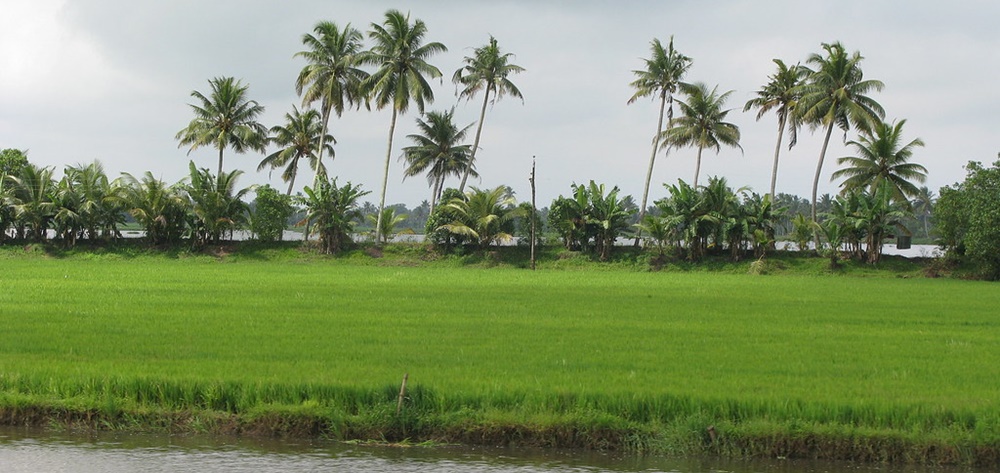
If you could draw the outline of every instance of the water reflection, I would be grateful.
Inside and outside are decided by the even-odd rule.
[[[230,437],[103,434],[77,435],[0,427],[0,471],[7,473],[44,473],[218,472],[388,472],[555,473],[571,472],[786,473],[886,473],[919,472],[951,473],[976,471],[956,468],[932,468],[892,467],[823,462],[790,461],[736,462],[713,459],[678,460],[655,457],[623,456],[593,452],[453,447],[401,447],[367,446],[310,440],[236,439]]]

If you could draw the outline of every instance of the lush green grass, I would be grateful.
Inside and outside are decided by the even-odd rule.
[[[519,425],[564,426],[592,433],[602,428],[643,434],[626,443],[635,448],[657,448],[656,442],[691,441],[699,446],[659,445],[675,451],[694,451],[716,442],[702,443],[705,427],[714,423],[723,434],[729,453],[777,452],[752,443],[777,435],[786,439],[803,433],[841,439],[888,436],[912,444],[1000,448],[1000,287],[990,283],[905,277],[840,277],[824,274],[824,264],[777,260],[778,275],[752,276],[742,267],[720,263],[713,273],[675,264],[659,272],[637,271],[644,263],[630,256],[592,272],[579,257],[553,258],[541,271],[525,271],[499,255],[435,260],[421,249],[401,249],[391,258],[374,259],[361,252],[339,259],[322,259],[282,247],[242,252],[225,258],[184,253],[100,252],[49,255],[9,250],[0,254],[0,405],[80,405],[114,410],[198,409],[261,416],[301,409],[325,418],[330,435],[363,430],[344,416],[389,417],[402,375],[410,373],[409,408],[417,417],[404,433],[470,440],[469,431],[502,425],[508,434]],[[886,275],[865,269],[847,269],[861,276]],[[911,276],[912,267],[891,274]]]

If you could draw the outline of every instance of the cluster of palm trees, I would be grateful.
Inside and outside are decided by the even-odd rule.
[[[179,183],[167,184],[148,172],[139,179],[127,173],[116,179],[109,179],[99,162],[67,167],[61,179],[55,180],[52,167],[40,167],[26,161],[21,166],[0,177],[0,234],[5,235],[11,228],[16,238],[41,242],[53,237],[68,246],[74,246],[81,238],[93,241],[111,241],[122,237],[120,229],[129,215],[141,226],[150,242],[156,244],[175,242],[187,236],[196,244],[215,243],[231,236],[233,231],[245,227],[250,214],[245,198],[252,188],[237,188],[236,183],[242,171],[235,171],[213,175],[208,169],[198,169],[191,163],[189,176]]]
[[[441,77],[441,71],[428,61],[434,55],[448,50],[442,43],[426,41],[426,23],[395,10],[388,10],[382,23],[371,23],[367,36],[372,45],[365,50],[363,33],[349,24],[342,27],[332,22],[321,22],[302,40],[307,49],[294,55],[307,61],[294,83],[305,110],[294,109],[286,115],[286,124],[266,130],[257,120],[264,108],[247,97],[247,87],[232,77],[210,79],[211,94],[191,93],[201,103],[192,106],[196,118],[176,135],[180,145],[192,147],[211,146],[219,150],[219,174],[223,173],[223,153],[228,147],[237,152],[256,151],[263,153],[269,142],[280,148],[260,161],[258,169],[285,167],[281,176],[288,184],[288,195],[292,192],[300,161],[304,159],[315,172],[314,192],[328,179],[324,155],[334,159],[333,138],[329,133],[329,121],[335,113],[339,118],[348,109],[362,107],[392,110],[381,190],[377,215],[383,214],[397,116],[407,113],[412,103],[422,115],[435,96],[428,80]],[[507,95],[522,98],[521,92],[507,77],[525,69],[510,63],[511,54],[502,52],[495,38],[490,37],[488,44],[478,48],[453,75],[453,81],[459,86],[458,99],[470,100],[481,92],[484,100],[472,146],[461,143],[471,125],[461,128],[454,124],[454,111],[431,112],[417,122],[421,133],[408,136],[415,143],[404,150],[403,157],[407,162],[406,176],[426,174],[432,189],[432,206],[440,198],[447,176],[461,177],[460,191],[464,190],[468,177],[475,174],[476,153],[479,148],[487,104]],[[376,242],[381,241],[383,218],[376,220]]]
[[[785,130],[790,135],[789,147],[796,145],[798,129],[803,125],[823,130],[824,138],[813,183],[810,214],[812,222],[818,222],[817,189],[832,131],[836,126],[846,133],[853,127],[859,131],[859,139],[847,143],[857,151],[857,155],[838,158],[838,164],[845,166],[832,174],[832,179],[842,179],[842,193],[846,195],[856,190],[866,190],[871,195],[877,193],[883,182],[890,182],[892,200],[910,210],[909,199],[920,197],[920,191],[913,182],[924,182],[927,171],[923,166],[910,162],[914,148],[924,145],[918,138],[904,144],[902,138],[903,121],[884,122],[885,110],[867,94],[884,88],[882,81],[865,79],[860,64],[863,59],[859,52],[849,53],[840,42],[822,44],[823,53],[811,54],[803,65],[790,66],[778,59],[773,60],[777,68],[768,81],[744,107],[744,111],[758,109],[757,120],[772,110],[778,117],[778,132],[768,196],[772,201],[775,196],[779,157]],[[640,220],[644,221],[647,196],[654,162],[658,151],[686,147],[697,148],[697,162],[692,191],[697,193],[702,154],[705,148],[720,150],[723,145],[739,148],[740,131],[736,126],[725,121],[728,111],[724,105],[732,91],[720,92],[701,83],[690,84],[683,81],[693,60],[675,50],[672,37],[667,47],[654,38],[650,58],[644,60],[646,68],[634,71],[636,78],[631,84],[636,91],[629,104],[642,97],[656,96],[660,102],[658,121],[642,202]],[[675,119],[673,115],[674,94],[679,92],[685,97],[677,102],[683,115]],[[668,117],[666,130],[662,128],[664,113]]]
[[[666,186],[669,196],[656,202],[659,216],[648,215],[638,225],[658,247],[661,255],[664,251],[664,244],[672,244],[676,252],[685,255],[690,260],[697,260],[704,257],[711,248],[720,253],[727,251],[735,262],[751,250],[759,257],[775,243],[775,224],[783,210],[774,206],[770,197],[749,192],[746,188],[733,190],[724,178],[712,177],[706,186],[692,187],[680,179],[677,185]]]
[[[549,207],[548,218],[550,227],[557,232],[566,249],[574,251],[592,250],[600,259],[605,260],[609,257],[611,249],[618,237],[623,236],[628,232],[636,207],[630,196],[619,197],[619,187],[606,189],[605,185],[590,181],[588,185],[573,185],[571,197],[558,196]]]

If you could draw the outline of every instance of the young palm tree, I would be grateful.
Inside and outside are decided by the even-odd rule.
[[[338,187],[336,180],[331,181],[323,179],[315,182],[315,188],[308,186],[304,188],[300,203],[305,206],[307,213],[307,219],[314,223],[314,227],[319,234],[320,251],[324,253],[337,253],[351,243],[350,236],[354,228],[354,224],[362,215],[358,205],[358,199],[369,193],[361,190],[361,185],[355,186],[349,182],[342,187]]]
[[[177,133],[176,138],[181,146],[190,145],[189,152],[202,146],[212,146],[219,150],[218,174],[222,175],[224,150],[229,146],[239,153],[250,151],[264,152],[267,139],[267,130],[257,119],[264,111],[264,107],[247,97],[248,86],[231,77],[222,77],[210,80],[211,92],[208,97],[198,91],[192,91],[191,96],[199,100],[201,105],[191,105],[195,116],[188,126]]]
[[[767,112],[774,110],[778,119],[778,134],[775,147],[769,196],[774,199],[779,158],[784,129],[788,128],[789,136],[789,150],[797,143],[797,131],[800,126],[797,115],[793,113],[795,107],[798,101],[807,71],[797,64],[791,67],[786,66],[779,58],[772,61],[779,67],[777,71],[769,77],[769,82],[760,90],[756,92],[757,96],[745,103],[744,112],[748,111],[754,108],[759,109],[755,119],[759,121]]]
[[[925,182],[927,171],[922,165],[909,162],[915,148],[924,146],[923,140],[917,138],[904,145],[902,143],[902,128],[907,120],[901,120],[897,123],[886,123],[880,120],[871,131],[862,131],[859,140],[847,142],[857,151],[857,156],[840,157],[837,164],[848,166],[833,173],[832,179],[845,178],[841,185],[845,192],[855,189],[869,188],[873,190],[879,187],[883,181],[888,182],[893,195],[893,199],[909,207],[909,198],[919,195],[919,189],[910,181]]]
[[[651,57],[644,60],[646,68],[642,70],[633,70],[636,78],[630,85],[636,90],[627,103],[630,104],[643,97],[658,97],[660,102],[657,126],[654,136],[652,150],[644,186],[643,195],[639,211],[639,220],[642,221],[646,211],[648,194],[657,151],[659,150],[663,131],[663,119],[665,111],[668,119],[667,128],[673,128],[673,95],[682,84],[681,80],[691,66],[693,60],[675,50],[673,44],[673,36],[665,49],[657,38],[652,40],[651,47]]]
[[[270,129],[271,137],[269,141],[282,148],[266,157],[258,165],[257,172],[267,167],[275,168],[286,166],[281,178],[289,184],[286,195],[291,195],[297,174],[299,159],[306,158],[311,168],[321,174],[326,175],[317,150],[328,152],[332,159],[334,155],[332,144],[337,143],[333,137],[324,133],[325,125],[321,123],[321,114],[315,110],[308,110],[301,112],[293,106],[293,112],[285,114],[286,124],[275,126]]]
[[[191,204],[190,208],[193,214],[194,224],[193,232],[197,244],[218,243],[228,234],[241,227],[247,222],[249,208],[243,199],[253,188],[249,187],[241,189],[236,189],[236,182],[243,171],[237,170],[213,176],[208,169],[198,169],[193,162],[189,162],[190,180],[185,189]]]
[[[127,173],[123,174],[124,193],[128,211],[143,228],[147,239],[153,246],[179,240],[183,233],[185,225],[185,218],[188,212],[189,204],[184,198],[179,189],[179,185],[169,185],[153,176],[151,172],[147,171],[140,180]]]
[[[701,163],[703,148],[714,148],[718,154],[722,144],[742,149],[739,144],[740,132],[736,125],[724,121],[731,109],[724,110],[723,107],[732,90],[719,95],[716,87],[709,91],[704,83],[691,84],[682,84],[682,91],[688,96],[686,101],[680,101],[679,105],[683,115],[674,122],[673,126],[664,131],[661,138],[663,147],[693,146],[698,148],[695,176],[693,186],[697,189]]]
[[[388,106],[392,109],[379,209],[379,215],[385,207],[385,199],[394,131],[398,114],[407,112],[411,100],[415,102],[419,111],[423,114],[425,103],[433,103],[433,92],[425,77],[441,78],[441,71],[428,63],[427,59],[435,53],[448,51],[443,44],[436,42],[424,43],[427,29],[423,21],[416,19],[411,25],[409,16],[393,9],[386,12],[383,24],[371,23],[371,30],[368,34],[374,43],[370,50],[362,55],[361,62],[377,66],[377,70],[366,79],[362,87],[369,92],[378,110]],[[381,235],[381,228],[376,228],[376,233]]]
[[[15,218],[18,224],[31,230],[30,236],[37,241],[44,241],[47,236],[47,231],[57,209],[54,199],[57,190],[52,169],[48,167],[42,168],[28,162],[16,176],[8,176],[8,183],[11,187],[8,198]]]
[[[884,117],[884,110],[876,101],[866,95],[872,91],[881,91],[884,85],[880,80],[864,80],[860,64],[863,58],[858,51],[849,55],[841,43],[836,42],[831,44],[822,43],[826,55],[812,54],[806,61],[816,69],[808,69],[809,75],[795,112],[803,123],[809,124],[812,128],[825,127],[826,131],[817,166],[812,189],[812,220],[817,221],[817,193],[824,160],[833,128],[836,126],[847,132],[852,125],[861,130],[868,130],[876,120]]]
[[[119,181],[110,181],[105,173],[101,164],[96,161],[88,165],[71,166],[66,168],[64,181],[60,186],[60,193],[66,192],[79,195],[79,215],[82,228],[89,240],[95,240],[101,237],[105,238],[118,236],[117,226],[124,222],[123,216],[125,209],[124,189]]]
[[[515,200],[503,186],[499,186],[493,189],[483,190],[472,187],[470,191],[466,191],[461,197],[457,197],[448,202],[445,207],[449,210],[450,222],[442,225],[438,228],[453,234],[471,237],[477,242],[480,249],[484,249],[494,244],[513,239],[512,231],[515,218],[523,216],[523,208],[517,207]]]
[[[348,24],[342,30],[333,22],[324,21],[317,24],[314,29],[314,34],[305,34],[301,41],[308,49],[295,54],[295,57],[305,58],[308,63],[300,72],[296,82],[296,93],[303,98],[303,106],[320,100],[321,130],[316,134],[321,138],[315,147],[316,176],[325,175],[325,167],[321,164],[325,151],[331,151],[331,163],[333,158],[332,149],[326,146],[329,130],[328,125],[332,112],[340,117],[345,109],[351,106],[359,106],[365,100],[361,84],[367,77],[367,73],[357,67],[360,63],[362,48],[362,33]]]
[[[508,63],[512,53],[502,54],[495,38],[491,35],[489,44],[475,49],[472,57],[465,57],[463,61],[466,65],[455,72],[452,79],[455,84],[465,87],[459,94],[459,100],[464,99],[469,100],[480,91],[484,91],[484,96],[480,116],[469,162],[462,175],[459,191],[463,192],[468,178],[473,171],[476,154],[478,150],[485,117],[486,109],[492,93],[494,102],[505,95],[509,95],[521,99],[523,104],[523,96],[517,87],[508,79],[509,75],[525,71],[523,67]]]
[[[445,179],[449,176],[460,176],[472,169],[471,163],[472,149],[468,144],[461,144],[472,124],[460,129],[455,125],[453,119],[454,109],[444,112],[429,111],[425,116],[427,120],[417,119],[418,134],[412,134],[407,136],[415,145],[403,148],[403,157],[408,165],[404,173],[404,178],[418,175],[426,172],[428,181],[432,189],[429,211],[433,212],[436,202],[440,197]]]

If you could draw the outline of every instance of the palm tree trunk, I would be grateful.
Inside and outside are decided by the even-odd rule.
[[[818,185],[822,170],[822,168],[830,137],[835,123],[831,120],[827,130],[820,154],[812,188],[811,215],[813,223],[817,221],[817,195]]]
[[[382,187],[380,201],[377,216],[381,217],[383,209],[385,208],[385,197],[386,193],[388,176],[390,167],[390,161],[392,146],[394,130],[397,118],[397,109],[393,107],[390,126],[387,150],[385,161]],[[382,219],[377,217],[376,232],[376,246],[380,248],[381,244]]]
[[[223,166],[223,154],[224,148],[220,146],[219,151],[218,166],[218,170],[217,175],[221,175],[222,174]]]
[[[638,217],[638,221],[641,223],[645,215],[647,204],[649,187],[651,182],[651,178],[654,166],[656,154],[659,146],[659,139],[662,132],[663,117],[666,103],[666,95],[661,93],[661,100],[656,131],[653,141],[652,151],[647,172],[640,209]],[[641,234],[641,229],[636,233],[635,246],[639,245]]]
[[[701,163],[703,148],[702,146],[699,146],[698,151],[696,163],[696,167],[693,188],[697,188],[698,184],[698,180],[700,172]]]
[[[477,131],[468,165],[465,170],[460,184],[459,191],[463,192],[475,161],[476,154],[479,148],[479,146],[488,100],[490,90],[487,88],[484,95],[484,99],[481,110]]]
[[[326,171],[322,161],[325,144],[325,138],[328,133],[328,124],[330,116],[330,112],[332,108],[332,103],[324,107],[322,119],[322,129],[319,144],[319,149],[317,153],[317,160],[316,173],[314,181],[319,181],[321,174],[325,180],[326,175]]]
[[[772,200],[775,198],[776,180],[778,170],[779,158],[784,129],[786,124],[787,115],[781,115],[779,122],[779,127],[776,145],[775,146],[774,159],[772,171],[770,191],[769,195]]]
[[[289,185],[286,194],[288,196],[290,196],[293,189],[295,178],[294,174],[289,182]]]

